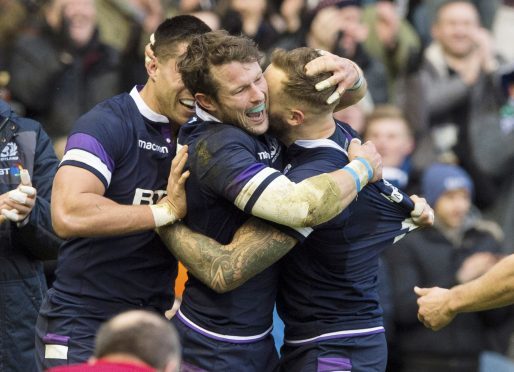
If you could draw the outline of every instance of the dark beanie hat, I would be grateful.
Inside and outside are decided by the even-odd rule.
[[[461,167],[450,164],[443,164],[437,163],[428,167],[424,172],[422,178],[422,192],[428,203],[433,207],[441,195],[445,192],[460,189],[465,189],[469,192],[471,197],[473,194],[473,183],[469,175]]]

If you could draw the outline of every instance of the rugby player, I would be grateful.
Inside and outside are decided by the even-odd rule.
[[[280,282],[277,304],[278,313],[285,323],[285,334],[280,366],[283,371],[353,370],[358,371],[385,371],[387,359],[387,348],[377,288],[379,257],[382,250],[418,226],[412,219],[414,200],[426,210],[423,219],[416,218],[416,223],[426,225],[433,222],[433,213],[424,199],[413,196],[413,200],[384,180],[362,187],[358,197],[348,208],[331,220],[314,228],[306,239],[281,261]],[[347,166],[349,159],[347,151],[349,142],[358,135],[349,125],[334,120],[331,108],[322,104],[329,93],[310,90],[311,81],[300,67],[318,56],[318,52],[310,48],[302,48],[287,52],[279,49],[273,53],[271,64],[264,73],[269,84],[271,129],[287,146],[287,177],[296,182]],[[420,211],[415,211],[417,217]]]
[[[243,211],[283,225],[294,226],[295,230],[281,226],[277,229],[267,228],[264,249],[233,255],[236,250],[225,247],[216,253],[203,251],[211,248],[194,243],[197,250],[181,249],[180,244],[167,229],[159,229],[168,246],[190,269],[193,274],[189,279],[181,307],[174,321],[182,338],[185,361],[203,369],[219,369],[272,370],[276,365],[276,356],[270,335],[271,313],[274,304],[277,273],[276,267],[270,267],[253,278],[244,277],[248,266],[253,275],[281,256],[274,251],[270,260],[261,256],[273,252],[272,246],[290,248],[312,230],[304,226],[319,224],[337,215],[353,199],[360,188],[380,174],[373,147],[357,146],[357,154],[370,157],[370,161],[359,159],[334,174],[323,174],[298,185],[290,181],[274,168],[281,168],[281,148],[276,140],[263,135],[268,126],[265,106],[267,87],[257,61],[259,54],[252,42],[244,38],[230,37],[218,31],[194,39],[179,66],[185,84],[194,94],[197,101],[196,114],[180,132],[190,146],[190,162],[191,176],[187,185],[188,211],[187,221],[189,226],[223,244],[229,243],[238,227],[248,218]],[[238,259],[240,266],[227,275],[234,279],[230,285],[245,283],[230,293],[217,294],[212,288],[222,293],[226,288],[226,266],[225,258]],[[362,76],[355,73],[353,83],[355,89],[345,98],[346,104],[362,97]],[[358,71],[349,60],[349,69]],[[331,187],[331,194],[324,191],[327,186]],[[288,251],[281,248],[281,255]],[[336,104],[329,108],[331,113]]]
[[[69,239],[61,246],[53,289],[49,290],[37,318],[36,357],[39,371],[54,366],[86,361],[93,352],[95,333],[102,322],[123,311],[134,309],[146,309],[163,314],[173,303],[173,280],[177,272],[177,261],[168,251],[152,229],[170,223],[183,216],[185,209],[184,200],[174,196],[180,184],[172,183],[167,187],[170,166],[176,150],[176,133],[180,124],[185,122],[193,113],[193,97],[183,85],[176,67],[176,58],[184,52],[189,41],[194,35],[211,31],[204,23],[192,16],[179,16],[162,22],[155,34],[155,60],[147,64],[148,80],[144,86],[135,86],[129,94],[125,93],[102,102],[78,120],[68,139],[65,153],[54,181],[51,207],[53,225],[57,234]],[[164,197],[166,203],[155,204]]]
[[[194,35],[210,31],[206,25],[194,17],[178,16],[162,23],[155,33],[153,49],[156,56],[145,63],[150,78],[144,86],[137,86],[128,94],[122,94],[100,104],[78,120],[69,138],[66,152],[55,180],[52,209],[53,222],[57,232],[68,240],[61,249],[54,288],[50,290],[40,313],[37,326],[37,342],[39,370],[52,366],[85,361],[92,354],[95,333],[101,322],[120,312],[131,309],[147,309],[161,313],[170,308],[173,301],[173,283],[177,270],[177,263],[152,230],[156,227],[169,224],[186,213],[185,201],[182,191],[185,178],[178,171],[185,160],[186,147],[173,161],[177,171],[168,175],[170,164],[175,153],[176,135],[179,126],[193,114],[193,97],[184,86],[176,67],[177,61]],[[336,84],[340,79],[340,65],[330,63],[319,68],[332,68],[336,73],[330,82]]]

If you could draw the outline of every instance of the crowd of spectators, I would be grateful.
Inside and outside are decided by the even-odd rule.
[[[447,1],[443,0],[277,0],[0,0],[0,97],[8,101],[20,114],[40,121],[53,142],[58,156],[62,153],[66,137],[75,120],[99,102],[146,80],[144,65],[144,46],[159,23],[166,17],[179,14],[194,14],[214,29],[225,29],[234,34],[243,34],[254,39],[264,54],[263,65],[267,64],[274,48],[290,49],[301,46],[320,48],[353,60],[362,68],[368,83],[368,94],[360,103],[337,113],[336,117],[347,122],[366,138],[373,140],[383,157],[385,178],[411,193],[423,194],[421,174],[435,163],[457,164],[473,186],[473,198],[465,213],[497,224],[502,234],[491,234],[495,240],[494,257],[514,253],[514,47],[510,39],[514,32],[514,0]],[[414,292],[403,289],[407,282],[401,278],[405,264],[393,254],[387,260],[387,271],[392,273],[392,309],[408,309],[412,318],[416,313],[413,304],[416,298]],[[443,283],[437,282],[436,275],[412,284],[426,287],[437,285],[451,286],[459,282],[459,267],[466,259],[456,254],[456,261]],[[432,234],[447,242],[447,250],[462,252],[460,239],[458,244],[446,235],[427,231],[425,240]],[[478,240],[469,252],[488,250]],[[396,314],[392,314],[392,326],[405,333],[402,322],[395,324]],[[402,283],[402,290],[395,293],[395,282]],[[470,225],[462,223],[462,231],[470,229]]]

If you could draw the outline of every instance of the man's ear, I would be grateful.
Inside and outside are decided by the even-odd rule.
[[[93,356],[91,356],[88,360],[87,364],[88,363],[89,364],[94,364],[97,360],[97,358]]]
[[[146,61],[145,62],[145,67],[148,75],[151,80],[155,82],[158,69],[158,65],[157,60],[156,58],[150,58]]]
[[[292,109],[289,113],[287,121],[288,121],[289,125],[293,126],[297,126],[303,124],[305,117],[304,113],[301,111],[296,109]]]
[[[212,98],[202,93],[199,93],[195,94],[195,99],[198,104],[205,110],[211,112],[216,111],[216,106]]]

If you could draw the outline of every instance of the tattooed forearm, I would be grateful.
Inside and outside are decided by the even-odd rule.
[[[163,241],[171,252],[190,270],[193,275],[214,290],[221,293],[231,290],[239,286],[255,275],[259,273],[282,257],[296,244],[296,240],[288,235],[255,218],[250,218],[236,233],[231,243],[227,245],[222,245],[214,240],[203,235],[194,232],[182,224],[175,224],[169,227],[160,228],[157,230]]]

